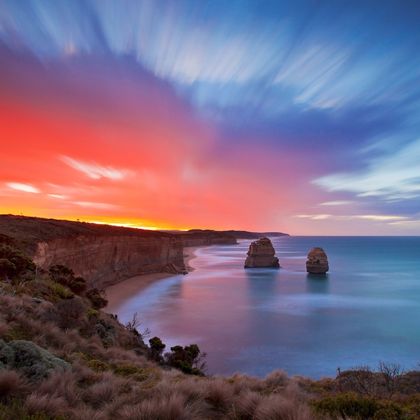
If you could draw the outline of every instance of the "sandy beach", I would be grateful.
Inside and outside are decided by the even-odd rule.
[[[106,289],[106,295],[108,302],[107,308],[114,308],[118,306],[120,302],[124,302],[133,295],[146,288],[153,283],[173,276],[174,274],[162,272],[163,273],[153,273],[135,276],[111,286]],[[186,247],[184,250],[184,263],[189,273],[194,270],[190,263],[196,257],[195,252],[198,247]]]
[[[190,272],[194,270],[194,266],[193,268],[190,263],[195,257],[196,259],[196,250],[200,247],[187,247],[185,248],[184,249],[184,262],[186,269]]]

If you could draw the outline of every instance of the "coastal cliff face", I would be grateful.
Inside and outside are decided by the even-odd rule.
[[[76,275],[84,278],[91,287],[103,288],[140,274],[167,272],[173,274],[186,273],[183,256],[183,247],[219,244],[237,244],[236,238],[226,233],[208,230],[194,230],[186,232],[161,232],[69,221],[8,215],[0,215],[0,235],[13,239],[19,244],[41,269],[48,270],[51,265],[62,264],[72,269]]]
[[[180,232],[176,235],[178,235],[182,241],[184,247],[195,247],[199,246],[220,245],[228,245],[237,244],[237,240],[235,236],[221,231],[203,230],[196,229],[185,232]]]
[[[159,272],[184,273],[185,269],[183,258],[183,246],[181,240],[175,237],[158,237],[114,236],[78,236],[76,237],[55,239],[38,243],[33,257],[34,261],[40,268],[47,269],[52,265],[61,264],[69,267],[78,275],[86,279],[91,287],[103,288],[128,278],[142,274]]]

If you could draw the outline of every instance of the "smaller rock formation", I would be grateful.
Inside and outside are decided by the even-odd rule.
[[[278,258],[275,255],[275,251],[273,246],[269,238],[264,237],[260,239],[251,243],[247,255],[248,255],[245,262],[244,268],[263,268],[265,267],[278,268],[280,267]]]
[[[329,270],[329,266],[327,256],[325,252],[322,248],[316,247],[310,250],[307,257],[306,266],[307,272],[313,274],[325,274]]]

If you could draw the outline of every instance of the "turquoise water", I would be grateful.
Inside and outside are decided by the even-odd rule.
[[[239,372],[262,376],[275,369],[282,369],[291,374],[299,374],[316,378],[334,375],[338,366],[342,369],[363,365],[377,366],[379,361],[397,362],[406,368],[415,368],[420,361],[420,237],[281,237],[273,241],[282,269],[242,269],[249,241],[242,241],[239,245],[199,248],[191,264],[196,270],[186,276],[175,276],[158,282],[109,309],[126,322],[137,311],[144,325],[170,345],[196,343],[207,353],[208,373],[227,374]],[[322,246],[329,256],[330,272],[325,278],[307,275],[305,268],[306,253],[312,246]]]

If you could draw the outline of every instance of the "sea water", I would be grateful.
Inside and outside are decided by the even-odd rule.
[[[196,250],[196,257],[191,261],[194,271],[185,276],[178,275],[157,282],[120,303],[108,307],[109,312],[117,313],[124,323],[137,311],[144,328],[149,328],[153,336],[159,336],[169,346],[196,343],[207,355],[208,374],[229,374],[237,372],[263,376],[275,369],[282,369],[291,375],[298,374],[316,378],[335,375],[337,368],[343,369],[365,365],[376,367],[380,361],[400,363],[406,369],[416,368],[420,360],[420,237],[279,237],[272,240],[281,264],[281,269],[244,269],[243,265],[250,241],[240,241],[239,245],[203,247]],[[314,246],[322,246],[328,255],[330,271],[325,277],[307,274],[305,269],[306,253]]]

